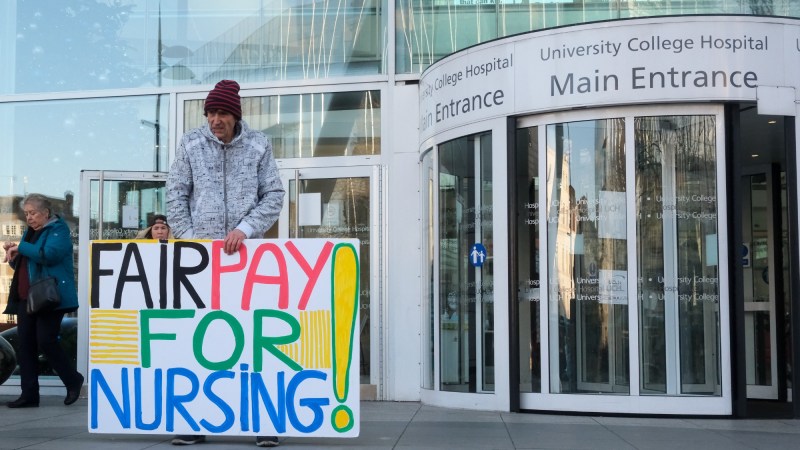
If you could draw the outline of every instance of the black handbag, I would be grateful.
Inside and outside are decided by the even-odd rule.
[[[32,315],[52,310],[60,306],[61,300],[58,288],[58,280],[54,277],[45,274],[43,265],[37,264],[40,268],[39,272],[44,275],[30,284],[27,299],[27,312]],[[44,254],[44,247],[49,233],[44,236],[40,250],[40,254]]]
[[[27,313],[33,315],[42,312],[50,311],[56,308],[60,305],[61,301],[60,295],[58,289],[58,282],[55,277],[49,276],[45,276],[32,283],[29,287],[27,302]]]

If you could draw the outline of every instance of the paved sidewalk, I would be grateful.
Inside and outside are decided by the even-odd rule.
[[[316,449],[539,449],[675,449],[681,450],[800,449],[800,420],[782,419],[752,420],[690,418],[644,418],[524,414],[470,411],[431,407],[412,402],[361,402],[361,436],[353,439],[313,438],[281,438],[281,448]],[[0,449],[156,449],[178,449],[169,444],[170,435],[119,435],[91,434],[87,432],[87,399],[82,399],[72,406],[63,406],[61,396],[43,396],[40,408],[10,409],[3,405],[15,397],[0,395]],[[211,437],[208,442],[191,448],[202,450],[237,449],[256,448],[251,437]]]

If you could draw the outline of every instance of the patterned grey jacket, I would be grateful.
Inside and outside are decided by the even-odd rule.
[[[277,220],[283,205],[284,191],[273,155],[271,142],[262,132],[250,129],[246,122],[241,120],[236,124],[237,134],[229,144],[225,144],[212,133],[208,125],[191,130],[184,135],[179,145],[167,179],[167,213],[172,232],[177,238],[222,239],[233,229],[238,228],[249,238],[260,238]]]

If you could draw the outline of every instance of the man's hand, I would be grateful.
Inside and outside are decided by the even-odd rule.
[[[225,253],[229,255],[238,252],[241,244],[246,239],[246,235],[242,231],[238,229],[234,229],[225,237],[224,242],[224,249]]]

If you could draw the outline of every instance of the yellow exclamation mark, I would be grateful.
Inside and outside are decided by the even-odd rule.
[[[350,244],[338,244],[333,248],[332,269],[332,312],[331,316],[333,337],[332,342],[334,359],[333,364],[333,381],[335,398],[341,404],[334,408],[331,418],[332,425],[335,430],[342,433],[351,429],[354,425],[354,417],[351,409],[343,403],[347,400],[349,392],[349,375],[352,359],[355,326],[358,310],[359,278],[359,270],[358,257],[354,246]]]

